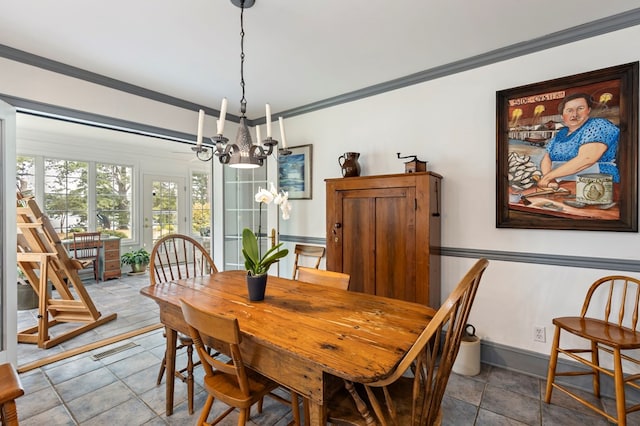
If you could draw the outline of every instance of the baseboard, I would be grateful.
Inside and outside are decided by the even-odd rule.
[[[538,353],[487,341],[481,341],[481,362],[490,365],[525,374],[546,380],[549,360],[549,356]],[[573,378],[560,377],[555,380],[561,383],[592,393],[592,382],[590,376],[578,376]],[[614,384],[611,377],[601,374],[601,397],[615,398]],[[588,371],[588,369],[574,361],[559,358],[558,363],[559,371],[578,370]],[[640,391],[627,387],[625,391],[628,399],[636,400],[640,399]]]

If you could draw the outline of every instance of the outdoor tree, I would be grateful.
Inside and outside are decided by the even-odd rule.
[[[45,159],[45,194],[44,207],[47,214],[59,228],[59,232],[64,235],[75,230],[86,230],[88,210],[87,198],[88,178],[88,164],[84,162],[52,159]]]
[[[192,233],[207,236],[210,234],[210,230],[211,208],[209,200],[209,194],[210,192],[208,175],[204,173],[194,173],[192,176]]]
[[[118,165],[106,164],[97,164],[96,169],[96,208],[98,219],[98,227],[105,230],[117,229],[122,230],[129,229],[131,221],[131,194],[132,172],[131,167]]]

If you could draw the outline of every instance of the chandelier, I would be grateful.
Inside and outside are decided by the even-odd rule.
[[[231,144],[223,134],[227,107],[227,99],[223,97],[220,113],[220,117],[217,123],[217,135],[210,138],[214,144],[213,148],[202,145],[202,137],[204,117],[204,112],[201,108],[199,113],[197,141],[196,146],[191,148],[196,154],[197,158],[203,161],[208,161],[217,156],[221,164],[227,164],[231,167],[240,168],[256,168],[262,166],[266,158],[270,155],[279,142],[271,137],[271,114],[270,105],[266,103],[266,124],[267,134],[265,139],[260,143],[260,128],[256,124],[256,134],[257,144],[253,143],[251,135],[247,126],[244,72],[244,61],[245,57],[244,48],[244,24],[243,17],[245,8],[249,8],[254,5],[255,0],[230,0],[233,4],[241,9],[240,18],[240,45],[241,49],[240,60],[240,85],[242,89],[242,96],[240,102],[240,110],[241,114],[235,143]],[[283,148],[279,149],[279,155],[288,155],[292,153],[286,147],[286,140],[284,130],[283,118],[279,116],[279,122]]]

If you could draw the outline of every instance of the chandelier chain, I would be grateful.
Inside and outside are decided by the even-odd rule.
[[[240,84],[242,89],[241,108],[241,112],[244,117],[246,110],[246,104],[247,102],[245,96],[244,66],[245,55],[244,50],[244,35],[245,35],[243,22],[244,6],[245,1],[243,0],[241,2],[240,27],[241,27],[240,36],[241,36],[240,43],[241,50],[240,59],[240,73],[241,77]]]
[[[240,109],[241,113],[238,130],[236,136],[235,143],[230,143],[228,138],[223,135],[224,124],[227,106],[227,99],[223,98],[218,121],[217,135],[211,137],[214,147],[202,146],[202,130],[204,118],[204,109],[199,111],[198,135],[196,147],[191,147],[199,160],[210,161],[214,156],[218,158],[220,163],[236,168],[254,168],[262,166],[278,145],[278,141],[271,137],[271,116],[269,103],[266,108],[267,136],[264,140],[259,140],[254,144],[247,124],[244,70],[245,55],[244,48],[244,15],[245,5],[249,8],[255,4],[255,0],[231,0],[231,4],[241,8],[240,19],[240,84],[242,93]],[[286,143],[284,143],[284,133],[282,121],[282,117],[279,117],[280,125],[283,141],[283,148],[276,151],[280,155],[290,155],[291,151],[286,149]]]

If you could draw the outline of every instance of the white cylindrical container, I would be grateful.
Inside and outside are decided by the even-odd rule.
[[[469,376],[474,376],[480,373],[481,367],[481,351],[480,338],[475,335],[475,328],[469,324],[466,328],[470,328],[474,331],[470,334],[465,333],[461,340],[459,351],[451,371],[457,374]]]

